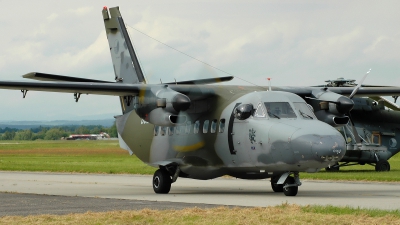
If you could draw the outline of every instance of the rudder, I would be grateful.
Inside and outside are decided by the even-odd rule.
[[[109,44],[115,75],[115,79],[116,81],[129,84],[146,83],[146,81],[142,71],[137,57],[130,39],[124,22],[119,10],[119,7],[110,8],[109,10],[105,6],[102,11],[106,32],[107,37]]]

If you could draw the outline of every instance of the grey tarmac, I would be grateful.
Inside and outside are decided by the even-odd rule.
[[[56,215],[61,215],[75,213],[97,212],[101,212],[127,210],[139,210],[144,209],[165,210],[169,209],[174,210],[197,207],[198,208],[209,208],[218,207],[218,205],[204,204],[182,203],[132,200],[103,198],[69,196],[49,195],[28,194],[18,193],[0,193],[1,204],[0,205],[0,217],[5,216],[22,216],[47,214]]]
[[[299,187],[299,194],[294,197],[288,197],[281,193],[274,193],[271,188],[269,180],[244,180],[228,178],[221,178],[210,180],[196,180],[180,178],[173,184],[169,194],[154,194],[152,187],[152,176],[136,175],[104,174],[85,174],[26,172],[0,172],[0,192],[24,193],[44,195],[90,197],[109,199],[118,199],[148,201],[153,201],[163,205],[166,201],[169,205],[184,203],[238,206],[273,206],[285,203],[303,205],[323,205],[346,206],[365,208],[387,209],[391,210],[400,209],[400,183],[352,182],[343,182],[321,181],[302,180],[303,185]]]

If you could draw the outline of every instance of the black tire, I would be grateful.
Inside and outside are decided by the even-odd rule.
[[[286,196],[296,196],[298,192],[298,186],[290,186],[292,187],[283,188],[283,191]],[[295,184],[295,180],[294,178],[289,176],[286,180],[283,185],[284,187],[287,184]]]
[[[271,187],[274,192],[283,192],[283,184],[275,184],[278,182],[279,178],[280,177],[272,177],[271,180]]]
[[[339,163],[336,163],[336,164],[330,167],[331,168],[327,167],[324,169],[328,172],[338,172],[340,169]]]
[[[375,166],[375,170],[379,172],[388,171],[390,171],[390,165],[388,161],[386,160],[381,160],[377,162]]]
[[[154,173],[153,180],[153,189],[155,193],[160,194],[166,194],[170,192],[171,186],[172,181],[170,175],[166,170],[159,169]]]

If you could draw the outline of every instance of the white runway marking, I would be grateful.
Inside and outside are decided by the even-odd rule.
[[[171,192],[167,194],[154,194],[152,187],[152,176],[128,175],[77,174],[57,173],[13,172],[0,172],[0,192],[7,192],[32,193],[38,194],[108,198],[160,201],[215,204],[246,206],[272,206],[284,203],[304,205],[314,204],[321,205],[350,206],[354,207],[388,209],[400,209],[400,184],[382,183],[340,182],[302,180],[303,185],[299,187],[299,194],[294,197],[288,197],[281,193],[274,193],[271,188],[269,180],[245,180],[226,178],[202,181],[182,178],[178,178],[177,182],[172,184]]]

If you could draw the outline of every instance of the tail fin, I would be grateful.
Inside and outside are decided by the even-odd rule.
[[[138,60],[131,42],[124,22],[119,10],[119,7],[110,8],[108,12],[107,7],[104,7],[102,11],[106,32],[107,38],[109,43],[110,51],[114,68],[115,78],[117,81],[129,84],[146,83],[145,79]]]

